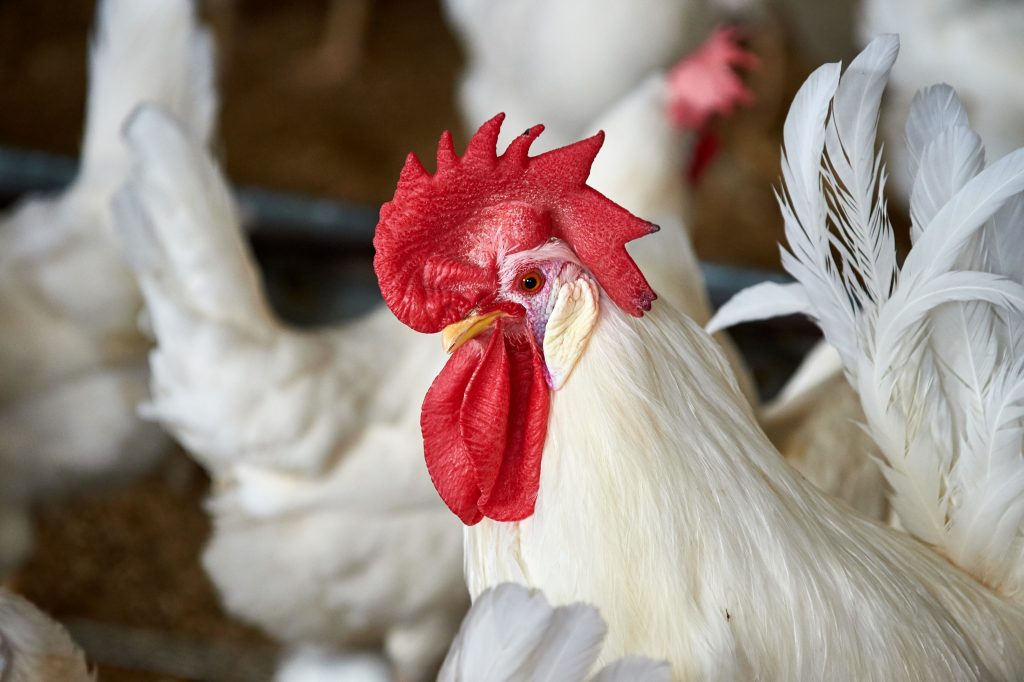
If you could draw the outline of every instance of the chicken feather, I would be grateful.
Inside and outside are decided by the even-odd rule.
[[[442,668],[437,682],[468,682],[482,680],[490,682],[582,682],[597,658],[607,629],[597,609],[581,603],[552,608],[542,594],[513,583],[504,583],[482,593],[467,615]],[[591,682],[668,682],[671,674],[666,663],[640,658],[626,658],[605,667],[587,680]]]
[[[889,294],[875,301],[846,288],[830,305],[850,306],[857,319],[857,355],[843,358],[847,375],[858,391],[871,433],[885,457],[884,473],[893,489],[893,505],[906,529],[939,549],[982,582],[1011,597],[1020,593],[1018,570],[1024,474],[1020,448],[1024,433],[1017,418],[1022,367],[1015,354],[1019,342],[1012,337],[1024,310],[1024,289],[1020,282],[981,270],[989,264],[984,236],[990,219],[1024,191],[1024,149],[1006,156],[984,169],[977,136],[965,126],[961,108],[949,88],[933,88],[918,96],[907,136],[920,151],[916,187],[913,211],[917,236]],[[794,274],[805,289],[809,284],[803,273],[823,268],[844,268],[860,274],[860,264],[850,259],[837,264],[830,258],[824,263],[803,262]],[[822,167],[826,186],[844,183],[846,178],[827,163]],[[812,312],[830,340],[839,334],[815,308]],[[878,38],[867,50],[897,43],[894,36]],[[805,224],[807,229],[825,233],[829,228],[822,222]],[[802,198],[807,202],[824,201],[814,188]],[[847,287],[855,287],[858,280],[847,278]],[[1005,223],[1001,229],[1022,229]]]

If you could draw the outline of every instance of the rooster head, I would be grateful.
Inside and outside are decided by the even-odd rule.
[[[532,158],[527,152],[544,127],[529,128],[498,155],[496,145],[503,117],[501,113],[480,127],[461,157],[455,153],[450,133],[443,134],[438,146],[436,174],[430,175],[413,154],[407,158],[393,200],[382,207],[375,237],[375,269],[385,302],[398,318],[413,329],[427,333],[442,332],[443,347],[452,355],[424,398],[421,419],[426,463],[432,480],[447,505],[467,525],[486,517],[501,521],[518,521],[533,514],[540,477],[540,461],[546,435],[550,392],[559,389],[569,377],[597,322],[601,294],[633,316],[648,310],[656,296],[625,249],[625,243],[658,230],[656,226],[638,218],[585,184],[591,165],[603,141],[603,133]]]

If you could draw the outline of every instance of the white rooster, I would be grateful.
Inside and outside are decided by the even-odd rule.
[[[136,173],[118,201],[118,226],[146,300],[158,346],[151,356],[152,394],[147,413],[161,422],[211,474],[215,488],[208,505],[215,527],[202,561],[229,611],[296,647],[311,647],[290,669],[321,668],[327,653],[383,646],[400,675],[410,680],[425,680],[436,670],[469,603],[462,577],[462,538],[422,471],[417,394],[426,388],[443,360],[438,344],[407,331],[383,307],[355,322],[314,332],[293,331],[277,320],[267,306],[255,265],[241,234],[237,213],[224,178],[202,145],[159,109],[146,106],[132,118],[126,133],[137,159]]]
[[[437,682],[583,682],[585,675],[587,682],[669,682],[671,674],[668,664],[641,658],[627,658],[607,666],[592,676],[587,676],[599,654],[608,629],[595,607],[580,603],[552,608],[541,593],[513,583],[505,583],[485,591],[477,598],[464,621],[441,670]]]
[[[1024,150],[1009,156],[945,195],[899,274],[879,188],[881,168],[874,153],[876,109],[898,42],[891,36],[870,45],[841,81],[838,63],[817,70],[797,95],[785,127],[784,213],[794,254],[785,260],[804,288],[769,288],[728,313],[735,320],[757,307],[814,312],[843,357],[885,458],[896,510],[914,537],[866,519],[819,492],[788,467],[761,431],[710,335],[669,306],[661,306],[622,246],[653,228],[584,184],[602,136],[530,158],[536,128],[516,138],[501,156],[496,153],[500,116],[483,125],[461,157],[443,140],[435,175],[410,156],[377,228],[375,266],[385,300],[399,319],[421,332],[441,332],[452,356],[425,396],[422,421],[426,464],[440,495],[467,526],[467,578],[473,595],[506,580],[540,588],[556,604],[584,600],[597,606],[610,627],[599,664],[628,653],[668,659],[679,680],[1014,680],[1024,678],[1024,606],[1020,602],[1020,523],[1024,508],[1019,391],[1024,374],[999,325],[1022,317],[1024,286],[994,276],[951,269],[976,230],[1024,187]],[[980,336],[999,348],[981,368],[991,374],[978,402],[956,403],[975,389],[957,390],[947,405],[977,418],[959,421],[963,447],[954,447],[928,405],[943,403],[915,353],[930,343],[959,342],[956,334],[931,334],[928,319],[938,304],[957,301],[1000,306]],[[948,136],[937,126],[931,171],[949,170],[944,145],[964,132],[959,125]],[[958,323],[955,307],[941,318],[952,332]]]
[[[0,590],[0,679],[6,682],[92,682],[96,678],[89,672],[84,656],[63,628],[25,599],[6,590]]]
[[[109,202],[128,172],[129,157],[119,132],[127,115],[140,101],[158,101],[183,119],[201,140],[209,136],[214,115],[212,48],[207,34],[197,27],[189,0],[106,0],[100,3],[90,63],[91,78],[80,173],[71,186],[59,195],[24,199],[0,223],[0,319],[5,327],[0,339],[0,496],[1,570],[13,568],[29,546],[25,509],[40,498],[116,480],[146,468],[167,446],[161,431],[137,418],[135,404],[146,396],[146,341],[136,328],[142,300],[115,240]]]

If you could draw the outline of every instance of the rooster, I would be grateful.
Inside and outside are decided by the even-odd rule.
[[[426,465],[440,496],[466,526],[466,578],[473,595],[507,580],[542,589],[555,604],[584,600],[598,607],[610,626],[599,664],[629,653],[669,660],[676,680],[946,679],[1021,679],[1024,675],[1024,609],[1019,601],[1020,431],[1016,407],[997,415],[1003,445],[1014,454],[991,471],[973,457],[974,484],[945,495],[933,471],[950,462],[948,440],[908,441],[875,429],[875,417],[894,427],[900,417],[877,407],[936,386],[895,379],[911,369],[904,356],[872,366],[881,351],[912,350],[928,340],[921,316],[939,302],[942,288],[967,279],[941,275],[974,227],[1024,186],[1024,151],[984,171],[938,214],[918,246],[916,277],[904,267],[892,298],[855,298],[841,289],[863,283],[822,263],[841,242],[819,235],[829,215],[887,231],[874,202],[881,171],[873,153],[875,111],[897,44],[890,36],[873,45],[853,63],[841,84],[838,63],[817,70],[797,95],[785,128],[785,207],[791,244],[802,234],[818,251],[799,242],[787,264],[828,278],[803,292],[843,332],[844,367],[866,379],[857,384],[870,425],[891,468],[895,506],[914,537],[866,519],[821,493],[788,467],[759,427],[711,336],[671,306],[661,305],[623,246],[655,229],[585,184],[602,135],[531,158],[528,149],[543,127],[531,127],[496,155],[501,115],[482,125],[461,157],[443,135],[433,176],[411,155],[377,226],[375,266],[384,300],[399,319],[418,332],[439,333],[451,356],[423,399],[421,421]],[[913,523],[939,504],[968,511],[958,545],[939,527]],[[987,277],[983,286],[956,290],[959,301],[995,289],[1020,309],[1024,294],[1019,286]],[[819,193],[827,139],[825,174],[841,174],[831,187],[852,193],[842,212]],[[875,328],[854,333],[854,302],[885,307]],[[797,289],[773,289],[765,307],[793,310],[805,302]],[[890,234],[859,255],[895,264]],[[933,435],[918,409],[909,415],[923,440]],[[1013,359],[999,363],[1002,388],[1012,385]]]
[[[123,121],[140,100],[158,101],[184,120],[200,139],[208,138],[214,114],[212,46],[206,33],[197,26],[188,0],[106,0],[99,5],[96,34],[90,60],[91,79],[80,172],[70,187],[59,195],[24,199],[0,223],[0,318],[5,326],[0,345],[0,485],[2,540],[0,569],[13,569],[28,549],[26,507],[47,497],[125,477],[148,467],[167,446],[159,429],[136,418],[136,403],[145,396],[147,344],[135,324],[142,300],[114,238],[109,201],[126,174],[130,160],[119,134]]]
[[[542,594],[513,583],[504,583],[482,593],[470,609],[442,667],[437,682],[538,682],[545,680],[564,682],[581,682],[598,656],[607,628],[596,608],[580,603],[552,608]],[[588,682],[669,682],[671,672],[666,663],[633,656],[609,665],[593,676],[586,678]]]
[[[5,590],[0,590],[0,678],[6,682],[92,682],[96,678],[89,672],[84,656],[63,628],[22,597]]]

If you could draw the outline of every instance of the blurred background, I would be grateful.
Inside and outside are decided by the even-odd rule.
[[[468,138],[455,98],[466,55],[435,0],[206,0],[200,10],[218,39],[221,109],[215,146],[232,182],[244,189],[243,206],[273,304],[284,317],[298,326],[345,319],[368,309],[377,299],[370,240],[378,206],[390,198],[406,153],[415,151],[430,169],[440,131],[451,128],[460,150]],[[109,680],[268,679],[278,648],[269,639],[225,616],[197,558],[211,529],[202,503],[209,484],[203,470],[178,450],[150,474],[130,487],[42,509],[36,519],[36,544],[29,559],[11,581],[21,593],[66,624]],[[743,77],[755,95],[755,103],[714,124],[720,150],[695,188],[689,231],[700,260],[729,268],[707,270],[713,301],[777,270],[782,225],[772,192],[778,178],[782,123],[793,94],[810,71],[823,62],[849,58],[857,49],[857,3],[780,0],[750,10],[737,2],[747,47],[759,57],[759,65]],[[95,5],[87,0],[3,0],[0,6],[0,200],[7,206],[27,191],[59,188],[71,178],[79,150],[86,92],[86,54]],[[814,339],[807,325],[796,322],[742,328],[739,341],[766,395],[778,387]]]

